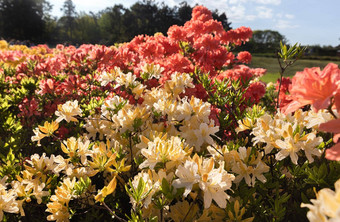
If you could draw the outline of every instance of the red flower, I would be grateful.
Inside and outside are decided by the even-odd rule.
[[[19,105],[19,110],[21,111],[18,116],[19,117],[25,117],[27,118],[33,116],[39,116],[40,114],[40,112],[38,110],[39,106],[39,102],[33,97],[33,98],[29,100],[26,96],[21,103]]]
[[[248,100],[252,103],[258,103],[260,100],[264,95],[266,91],[266,88],[264,83],[260,82],[253,82],[248,88],[245,94],[246,100]]]
[[[192,13],[192,20],[199,20],[205,22],[211,19],[212,19],[212,14],[210,10],[203,6],[197,6],[193,8]]]
[[[248,64],[250,63],[252,58],[251,54],[247,51],[241,51],[243,52],[239,52],[237,58],[238,59],[240,63],[244,63]]]

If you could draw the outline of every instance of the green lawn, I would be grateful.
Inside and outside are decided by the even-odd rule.
[[[253,56],[251,64],[249,66],[253,68],[263,68],[267,69],[267,74],[261,78],[262,81],[267,82],[275,82],[279,77],[279,67],[278,62],[276,58],[264,57]],[[286,76],[290,76],[290,77],[294,76],[295,73],[299,71],[303,71],[305,67],[321,67],[322,70],[328,63],[332,62],[336,64],[340,65],[340,61],[317,60],[312,60],[302,59],[297,61],[294,65],[286,70],[285,75]]]

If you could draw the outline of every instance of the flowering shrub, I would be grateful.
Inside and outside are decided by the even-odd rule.
[[[1,136],[0,145],[1,154],[0,179],[0,220],[9,221],[70,221],[91,221],[100,219],[106,221],[294,221],[313,220],[315,214],[322,211],[322,218],[336,218],[338,202],[325,199],[339,177],[340,165],[335,160],[339,160],[337,138],[329,133],[338,133],[339,92],[338,83],[340,73],[336,64],[331,64],[322,71],[318,69],[304,70],[308,75],[298,73],[291,81],[284,79],[275,91],[275,86],[267,86],[257,78],[265,74],[265,69],[252,69],[244,65],[251,62],[251,54],[247,52],[232,53],[234,49],[251,38],[251,29],[243,27],[226,32],[220,23],[212,19],[211,12],[203,6],[196,6],[192,13],[192,19],[182,26],[171,26],[167,37],[160,34],[152,36],[137,36],[131,42],[109,47],[97,45],[83,45],[78,48],[59,45],[53,49],[43,45],[29,48],[22,46],[10,46],[5,41],[0,41],[0,105]],[[281,94],[280,109],[275,108],[277,91]],[[310,97],[314,89],[326,90]],[[322,208],[333,203],[331,213]],[[322,89],[326,84],[332,84],[328,89]],[[314,189],[322,190],[315,196]]]

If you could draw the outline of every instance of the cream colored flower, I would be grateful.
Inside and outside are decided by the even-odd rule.
[[[194,132],[196,136],[198,139],[195,144],[196,148],[198,148],[204,143],[206,143],[210,145],[214,144],[214,142],[211,136],[212,135],[213,135],[220,130],[218,126],[214,126],[211,124],[209,125],[205,123],[201,123],[199,129],[194,130]]]
[[[230,155],[234,162],[232,165],[232,172],[238,174],[235,179],[235,183],[239,183],[242,179],[245,179],[245,181],[248,185],[249,186],[254,186],[257,179],[264,183],[266,182],[266,179],[263,174],[269,171],[269,168],[261,159],[263,155],[259,152],[257,150],[254,154],[251,147],[246,148],[244,147],[240,147],[237,153],[235,152],[225,153],[225,155]]]
[[[141,149],[141,154],[146,157],[146,160],[138,167],[143,168],[148,167],[151,169],[153,169],[157,163],[161,162],[163,163],[167,163],[167,169],[173,168],[174,166],[178,165],[191,153],[192,149],[191,149],[183,143],[179,137],[173,137],[167,138],[167,134],[156,137],[153,141],[148,140],[146,137],[142,137],[143,142],[147,144],[147,148]]]
[[[312,204],[307,204],[303,203],[302,202],[301,207],[305,207],[309,208],[309,212],[307,214],[307,218],[312,222],[321,222],[319,221],[328,222],[335,222],[340,221],[340,180],[338,180],[335,184],[335,191],[331,190],[332,189],[326,188],[322,189],[317,193],[316,198],[311,200]]]
[[[310,163],[314,162],[312,155],[319,157],[322,155],[322,150],[318,149],[317,147],[323,142],[323,138],[321,137],[317,137],[315,133],[309,133],[307,136],[306,141],[305,141],[302,149],[303,149],[307,158],[309,162]]]
[[[194,184],[198,183],[200,179],[200,175],[198,173],[198,166],[196,162],[188,160],[186,160],[184,164],[179,166],[178,167],[175,173],[178,178],[174,180],[172,184],[175,188],[179,188],[184,187],[185,189],[184,194],[185,198],[191,191]]]
[[[321,124],[329,121],[335,118],[326,110],[322,109],[321,108],[318,112],[314,112],[314,110],[311,110],[307,112],[307,116],[305,118],[305,125],[308,129],[312,128],[314,129],[318,129],[320,125]]]
[[[67,101],[66,103],[62,105],[58,105],[58,109],[55,113],[58,117],[56,121],[58,123],[62,121],[62,120],[66,120],[68,122],[72,121],[77,122],[78,120],[74,117],[77,116],[81,116],[82,112],[78,104],[78,101],[76,100],[72,101]]]
[[[44,126],[40,126],[40,124],[37,128],[33,129],[33,131],[35,135],[31,137],[31,139],[34,143],[34,141],[38,141],[38,146],[40,146],[40,140],[44,138],[44,137],[48,137],[52,135],[59,127],[59,125],[56,121],[52,121],[50,124],[48,121],[45,121]]]
[[[1,178],[0,183],[0,221],[2,221],[4,213],[4,212],[11,213],[19,213],[19,209],[18,204],[16,200],[16,192],[13,191],[15,190],[6,190],[7,187],[6,180],[9,178],[5,176],[6,177]]]
[[[70,214],[69,209],[69,203],[74,196],[74,187],[76,183],[76,179],[75,176],[72,180],[69,178],[64,179],[62,184],[55,190],[55,194],[51,196],[50,201],[47,205],[46,213],[47,212],[51,213],[51,215],[47,216],[47,220],[50,221],[54,221],[60,222],[69,221]]]
[[[136,107],[130,108],[126,106],[124,106],[120,111],[119,109],[118,113],[112,116],[112,120],[117,131],[119,130],[121,134],[122,133],[126,132],[128,130],[133,131],[135,126],[136,121],[141,121],[142,124],[147,120],[150,114],[144,106],[137,105]]]
[[[120,72],[116,79],[116,87],[121,86],[125,86],[127,88],[133,88],[142,83],[139,82],[135,80],[138,78],[133,74],[130,72],[129,72],[126,74]]]
[[[105,86],[110,82],[114,81],[118,75],[119,76],[122,72],[121,69],[118,67],[114,67],[114,69],[112,71],[108,72],[102,72],[99,78],[99,82],[100,81],[102,86]]]
[[[104,139],[104,136],[108,136],[111,137],[113,133],[112,131],[113,125],[114,124],[110,121],[104,120],[98,115],[93,115],[95,116],[90,116],[87,120],[86,118],[86,123],[84,126],[86,129],[88,133],[87,135],[89,138],[96,139],[97,134],[99,135],[99,139],[102,140]]]
[[[18,204],[15,199],[16,199],[15,195],[11,192],[3,191],[1,195],[0,196],[0,221],[1,219],[2,221],[4,212],[11,213],[19,213],[19,209]]]
[[[217,169],[212,169],[208,174],[204,174],[202,175],[202,179],[200,180],[199,185],[201,189],[204,193],[204,208],[209,208],[213,200],[215,201],[217,205],[221,208],[225,208],[227,203],[227,199],[231,198],[228,195],[225,191],[231,188],[232,184],[232,182],[235,178],[234,175],[227,173],[228,172],[223,169],[225,167],[222,165]]]
[[[164,87],[165,91],[173,95],[174,98],[176,98],[179,94],[184,92],[185,88],[194,88],[194,86],[192,82],[194,80],[189,76],[191,75],[184,73],[180,73],[176,72],[171,75],[171,79],[165,82]]]
[[[141,75],[144,79],[144,76],[148,78],[145,79],[150,79],[154,77],[154,78],[159,79],[161,75],[161,74],[164,70],[165,69],[158,64],[150,63],[152,64],[145,63],[145,64],[141,66],[141,71],[142,71]]]
[[[275,132],[275,129],[280,125],[282,121],[275,119],[273,119],[269,114],[265,114],[259,118],[256,123],[254,128],[253,129],[251,134],[255,136],[252,140],[254,145],[255,145],[259,143],[264,143],[266,144],[264,148],[266,154],[270,153],[275,147],[275,142],[276,140],[281,138],[281,135]]]
[[[226,207],[226,202],[229,197],[225,191],[231,188],[232,182],[236,177],[224,170],[224,164],[221,164],[216,170],[214,167],[214,161],[212,158],[208,159],[204,159],[196,154],[191,160],[186,160],[183,166],[181,164],[178,168],[175,173],[178,178],[174,180],[172,184],[175,188],[180,188],[184,186],[185,190],[183,195],[186,197],[192,190],[193,185],[198,183],[200,188],[204,193],[204,207],[209,208],[213,199],[219,207],[224,208]]]
[[[48,134],[44,134],[39,130],[38,126],[37,128],[33,129],[33,131],[35,135],[31,137],[31,139],[34,143],[36,141],[39,143],[36,145],[41,146],[40,140],[46,137],[47,135]]]
[[[101,107],[101,115],[105,117],[107,118],[105,119],[110,119],[113,114],[117,113],[119,107],[122,107],[129,102],[125,100],[125,99],[119,96],[115,95],[115,96],[109,99],[105,100]]]
[[[291,161],[295,164],[297,164],[298,157],[297,153],[301,148],[302,144],[303,143],[295,140],[294,139],[294,138],[289,137],[284,140],[277,140],[275,141],[276,145],[280,148],[280,151],[276,154],[275,158],[279,161],[282,160],[288,156],[290,156]]]

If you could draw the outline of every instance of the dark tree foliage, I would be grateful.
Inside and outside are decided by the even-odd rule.
[[[175,17],[178,21],[177,25],[184,25],[185,22],[191,19],[191,14],[193,7],[192,7],[186,3],[188,2],[182,2],[178,8],[176,8],[177,13],[176,11]]]
[[[42,42],[54,45],[59,43],[78,44],[86,43],[111,45],[122,42],[126,42],[141,34],[152,35],[161,31],[165,36],[170,26],[175,25],[184,25],[186,21],[190,20],[193,7],[186,2],[182,2],[178,6],[170,7],[164,3],[158,3],[153,0],[144,0],[138,1],[129,8],[126,8],[121,5],[116,5],[107,8],[96,14],[92,12],[86,13],[77,13],[76,8],[72,0],[65,0],[62,8],[60,9],[63,13],[62,17],[58,18],[52,18],[48,13],[51,9],[51,5],[45,0],[0,0],[0,38],[22,40],[29,40],[38,43]],[[232,29],[225,13],[219,13],[216,9],[213,13],[213,18],[221,22],[226,30]]]
[[[216,11],[213,11],[212,15],[214,19],[220,21],[222,24],[225,30],[227,31],[231,29],[232,29],[231,26],[231,22],[228,22],[228,19],[225,13],[219,14],[218,10],[214,10]]]
[[[253,53],[275,53],[278,49],[280,45],[280,42],[286,44],[288,43],[287,39],[283,35],[276,31],[270,30],[255,30],[254,32],[253,30],[253,35],[249,42],[248,42],[241,48],[243,49]]]
[[[65,0],[63,6],[60,10],[64,13],[62,17],[59,20],[59,24],[63,25],[65,30],[66,30],[65,37],[66,35],[67,40],[72,41],[73,39],[73,31],[77,14],[76,12],[76,8],[72,0]]]
[[[48,13],[51,8],[50,4],[46,1],[42,0],[0,0],[0,19],[1,17],[0,26],[0,36],[7,39],[24,40],[29,40],[35,42],[42,42],[49,37],[46,29],[48,20],[50,19],[50,15]]]
[[[106,34],[111,33],[107,37],[103,36],[105,40],[104,42],[111,44],[117,42],[124,42],[129,41],[134,37],[141,34],[152,35],[155,33],[160,32],[166,35],[169,27],[173,25],[184,25],[185,22],[191,19],[191,14],[193,7],[186,2],[183,2],[172,8],[163,3],[159,4],[152,0],[144,0],[142,1],[138,1],[129,8],[125,8],[121,5],[117,5],[113,7],[108,8],[100,13],[100,18],[102,26],[101,30]],[[213,18],[221,22],[226,31],[231,29],[230,24],[225,13],[220,14],[216,9],[213,13]]]

